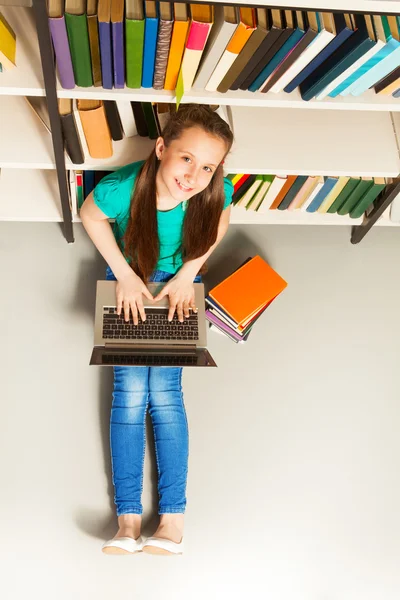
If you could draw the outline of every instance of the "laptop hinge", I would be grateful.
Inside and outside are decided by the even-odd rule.
[[[196,344],[175,344],[171,345],[165,344],[140,344],[124,343],[105,343],[103,348],[110,349],[118,349],[116,348],[131,350],[156,350],[161,351],[166,350],[170,351],[179,350],[188,350],[192,351],[197,349]]]

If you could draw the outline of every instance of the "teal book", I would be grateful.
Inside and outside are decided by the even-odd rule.
[[[355,207],[368,190],[372,187],[374,182],[372,178],[362,178],[358,184],[342,206],[338,209],[337,213],[341,215],[346,215],[350,213]]]
[[[306,210],[306,212],[312,213],[317,211],[326,197],[331,191],[338,181],[338,177],[324,177],[324,183],[322,187]]]
[[[364,213],[371,205],[386,186],[386,182],[384,178],[374,178],[373,184],[362,197],[350,212],[350,218],[357,218],[361,217]]]
[[[339,194],[331,206],[327,211],[329,213],[336,213],[339,208],[343,205],[350,195],[354,190],[360,181],[360,178],[350,178],[350,179],[343,189]]]
[[[307,180],[309,176],[298,176],[277,208],[280,210],[286,210],[302,187]]]

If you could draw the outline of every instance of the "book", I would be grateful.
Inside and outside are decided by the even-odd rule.
[[[25,99],[28,105],[32,110],[35,115],[45,127],[51,135],[51,128],[49,115],[47,106],[47,102],[46,98],[38,96],[24,96]]]
[[[71,170],[70,169],[68,178],[69,186],[69,193],[70,207],[72,215],[74,216],[78,215],[77,200],[77,195],[75,179],[75,171]]]
[[[106,89],[113,89],[113,65],[112,52],[111,29],[111,0],[98,0],[98,16],[99,38],[101,64],[102,80],[102,86]]]
[[[291,32],[291,34],[283,45],[262,70],[252,83],[249,85],[248,90],[254,92],[263,87],[264,83],[282,61],[286,59],[304,35],[304,30],[297,26],[295,12],[293,11],[285,11],[287,26],[286,30]]]
[[[353,33],[353,29],[349,21],[346,19],[344,14],[338,13],[321,13],[323,16],[323,23],[325,28],[328,32],[333,34],[333,38],[323,49],[284,89],[285,92],[290,93],[299,86],[327,59],[337,51],[340,47]]]
[[[144,103],[138,102],[131,102],[132,109],[138,135],[142,137],[148,137],[149,135],[146,120],[144,114],[142,104]]]
[[[355,244],[359,243],[387,209],[400,192],[400,179],[395,179],[392,183],[386,186],[375,202],[372,210],[364,219],[362,225],[352,228],[351,243]]]
[[[126,0],[125,31],[125,51],[126,73],[126,84],[128,88],[137,89],[141,87],[144,37],[145,22],[144,17],[143,4],[142,0]]]
[[[351,177],[340,193],[328,209],[327,212],[332,214],[337,212],[337,211],[344,203],[348,198],[358,184],[361,178],[359,177]]]
[[[84,163],[84,155],[73,111],[72,99],[65,98],[58,98],[58,104],[61,124],[66,150],[73,164],[80,164]]]
[[[77,215],[84,202],[83,181],[83,171],[79,170],[75,170],[75,197],[73,210],[75,211]]]
[[[86,162],[87,159],[89,159],[90,155],[83,128],[82,123],[80,112],[79,112],[76,99],[72,99],[72,112],[75,120],[76,130],[78,134],[79,141],[82,149],[83,155],[84,160],[81,162]]]
[[[122,126],[116,102],[111,100],[104,100],[104,109],[111,136],[114,141],[118,141],[123,139],[124,135]]]
[[[240,7],[239,12],[239,22],[226,48],[217,64],[215,69],[205,87],[206,91],[216,91],[218,86],[251,36],[256,27],[255,14],[255,9],[251,8]]]
[[[210,290],[209,296],[222,307],[227,314],[239,325],[243,325],[247,321],[253,317],[264,307],[269,305],[287,286],[287,282],[258,255],[256,255],[222,282]],[[246,293],[242,292],[246,289]]]
[[[164,85],[164,89],[169,90],[175,90],[181,63],[185,46],[185,43],[189,26],[188,5],[183,3],[174,3],[174,22],[172,32],[171,41],[167,65]]]
[[[300,92],[303,99],[307,101],[317,95],[356,61],[375,45],[375,40],[371,39],[367,27],[365,16],[360,14],[348,15],[348,25],[353,27],[353,33],[340,47],[334,54],[327,59],[308,77],[303,82],[300,86]]]
[[[173,20],[173,14],[171,2],[159,2],[159,8],[160,14],[158,35],[157,40],[156,54],[153,87],[159,90],[163,89],[169,53],[171,39],[174,21]]]
[[[239,200],[248,190],[253,184],[256,179],[256,175],[249,175],[239,188],[234,193],[232,197],[232,202],[235,206]]]
[[[4,16],[0,13],[0,59],[2,66],[2,70],[10,70],[16,66],[16,36],[12,28],[7,21]]]
[[[335,201],[346,185],[349,181],[351,177],[345,176],[339,176],[336,184],[325,198],[317,210],[320,213],[326,213]]]
[[[390,73],[377,82],[374,87],[376,93],[383,95],[390,95],[400,87],[400,65]]]
[[[257,211],[263,200],[274,178],[274,175],[262,175],[262,182],[256,193],[255,193],[250,201],[246,206],[246,210],[250,210]]]
[[[281,189],[272,203],[269,207],[270,210],[274,210],[278,207],[289,191],[295,182],[297,177],[295,176],[288,176],[284,184]]]
[[[400,192],[399,192],[392,202],[391,206],[390,207],[390,219],[391,221],[396,223],[400,223]]]
[[[392,96],[396,98],[400,97],[400,87],[399,89],[394,92],[393,92]]]
[[[234,6],[214,5],[214,22],[210,32],[193,86],[193,89],[200,90],[204,90],[206,85],[217,65],[239,23],[239,8]]]
[[[116,102],[121,123],[125,137],[132,137],[137,135],[137,130],[132,108],[131,102],[127,100],[123,99],[117,99]]]
[[[274,93],[278,93],[284,89],[318,54],[334,39],[333,26],[333,17],[332,13],[307,12],[307,16],[310,28],[317,33],[311,44],[310,42],[306,47],[293,62],[293,63],[279,79],[271,86],[270,91]]]
[[[213,6],[206,4],[190,4],[191,15],[191,19],[180,71],[183,83],[184,92],[190,90],[198,68],[213,22]]]
[[[125,58],[124,21],[124,0],[111,0],[111,22],[112,44],[113,70],[114,87],[117,89],[123,89],[125,86]]]
[[[281,48],[293,32],[293,28],[289,28],[286,23],[284,11],[276,9],[269,10],[270,24],[268,34],[235,82],[229,88],[233,90],[238,89],[246,90]]]
[[[145,0],[145,20],[144,43],[143,57],[142,78],[142,87],[147,88],[151,88],[153,84],[156,50],[157,39],[159,20],[158,3],[152,0]]]
[[[305,211],[311,213],[316,212],[323,201],[337,183],[337,177],[332,177],[324,177],[324,181],[318,192],[314,197],[311,203],[307,207]]]
[[[358,85],[351,89],[349,93],[353,96],[359,96],[370,87],[371,87],[381,78],[390,73],[393,69],[398,67],[400,62],[400,46],[398,46],[392,53],[374,67],[369,70],[362,79],[358,80]]]
[[[268,212],[272,203],[276,198],[283,188],[287,181],[287,176],[275,176],[264,197],[260,205],[257,209],[259,213],[264,214]]]
[[[155,116],[153,104],[150,102],[141,102],[144,117],[146,122],[148,133],[148,137],[151,139],[157,139],[160,134]]]
[[[348,197],[341,207],[337,210],[337,214],[343,215],[347,215],[352,211],[362,198],[368,190],[369,188],[373,186],[373,179],[369,177],[364,177],[360,179],[358,184],[353,191]]]
[[[309,176],[303,185],[286,209],[291,211],[300,208],[310,195],[314,189],[318,182],[318,177],[314,176]]]
[[[76,85],[83,87],[89,87],[93,85],[92,71],[88,30],[86,10],[86,0],[65,0],[65,19],[75,81]]]
[[[252,199],[255,194],[263,183],[263,175],[256,175],[254,180],[248,188],[243,194],[236,204],[239,208],[240,206],[245,207]],[[245,186],[242,186],[242,191]]]
[[[373,178],[373,184],[349,212],[350,218],[357,218],[361,217],[364,213],[373,203],[386,186],[385,178]]]
[[[277,205],[278,210],[286,210],[297,195],[303,187],[306,182],[308,178],[307,176],[297,176],[293,184],[290,188],[287,193],[278,206]]]
[[[95,184],[95,179],[94,174],[95,172],[91,170],[84,170],[83,173],[83,183],[84,197],[86,197],[94,190]]]
[[[60,0],[49,0],[48,5],[49,26],[55,55],[58,74],[61,86],[65,89],[73,89],[75,86],[75,82],[68,39],[63,8],[63,2]]]
[[[102,86],[99,37],[98,28],[97,6],[98,2],[97,0],[88,0],[87,5],[87,19],[89,42],[91,61],[93,85],[96,87]]]
[[[250,330],[244,336],[239,333],[235,331],[221,319],[217,315],[213,314],[210,309],[206,309],[205,314],[206,318],[216,327],[222,332],[226,334],[229,338],[233,340],[234,342],[239,343],[246,341],[250,333]]]
[[[317,176],[316,179],[315,186],[307,197],[305,198],[303,203],[299,206],[299,210],[304,211],[302,212],[307,212],[308,207],[311,205],[317,195],[318,195],[324,184],[324,180],[323,176]]]
[[[87,144],[89,153],[92,158],[108,158],[112,156],[113,152],[111,136],[106,117],[103,101],[97,100],[86,100],[78,99],[77,105],[81,120],[83,129]]]
[[[293,49],[281,62],[274,70],[268,78],[262,87],[261,92],[266,93],[273,87],[277,85],[282,76],[286,74],[287,72],[305,52],[318,35],[318,22],[316,14],[311,12],[296,11],[295,16],[296,14],[297,27],[303,34],[299,42],[295,45]]]

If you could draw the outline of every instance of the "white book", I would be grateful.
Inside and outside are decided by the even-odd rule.
[[[203,55],[196,78],[193,85],[193,89],[200,90],[204,90],[206,85],[231,38],[239,22],[239,11],[237,7],[216,5],[214,7],[214,21]]]
[[[121,122],[125,137],[132,137],[137,135],[137,130],[132,108],[131,102],[126,100],[120,99],[116,99],[116,102]]]
[[[235,206],[246,206],[247,204],[252,198],[255,194],[262,183],[262,179],[256,179],[247,191],[243,196],[237,203]]]
[[[330,28],[327,20],[326,25],[324,24],[329,30],[325,28],[321,30],[314,40],[308,46],[292,65],[272,87],[269,91],[274,93],[278,93],[284,89],[318,54],[330,43],[335,36],[333,32],[333,24]],[[321,24],[329,16],[333,22],[333,15],[328,13],[323,18],[321,13],[318,14]]]
[[[78,216],[77,199],[76,185],[75,176],[75,171],[70,169],[69,174],[69,183],[70,199],[70,203],[72,216]]]
[[[85,136],[83,129],[79,111],[77,107],[77,99],[72,99],[73,112],[75,119],[76,126],[80,141],[84,157],[84,163],[90,158],[90,156]]]
[[[260,187],[258,191],[250,202],[246,207],[246,209],[256,211],[262,202],[268,190],[271,185],[271,181],[264,181]]]
[[[337,77],[319,93],[316,97],[317,100],[320,100],[324,98],[328,95],[359,68],[374,56],[384,45],[384,44],[380,39],[373,47],[351,65],[342,73]]]
[[[393,222],[400,223],[400,193],[399,193],[392,202],[390,206],[390,220]]]
[[[287,176],[275,176],[275,177],[270,186],[258,210],[258,213],[263,214],[268,213],[270,207],[277,196],[286,182],[287,180]]]
[[[323,176],[319,176],[319,180],[316,186],[313,191],[307,199],[302,205],[300,208],[301,211],[306,211],[314,199],[321,189],[324,184],[324,180]]]
[[[205,91],[215,92],[217,88],[237,57],[238,54],[225,50],[218,63],[208,82],[205,87]]]

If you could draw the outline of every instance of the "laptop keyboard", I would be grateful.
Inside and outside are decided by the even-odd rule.
[[[144,355],[139,356],[137,355],[126,355],[115,354],[111,355],[104,355],[102,358],[102,364],[136,366],[140,365],[149,366],[196,366],[198,363],[198,359],[197,355],[168,355],[164,356]]]
[[[198,328],[198,314],[190,310],[190,316],[180,323],[175,312],[172,322],[168,322],[168,309],[150,308],[146,308],[146,322],[142,321],[139,314],[138,321],[138,325],[135,327],[131,313],[129,322],[124,321],[123,311],[119,317],[115,307],[103,307],[103,338],[110,339],[177,340],[189,340],[194,342],[198,340],[199,335]]]

